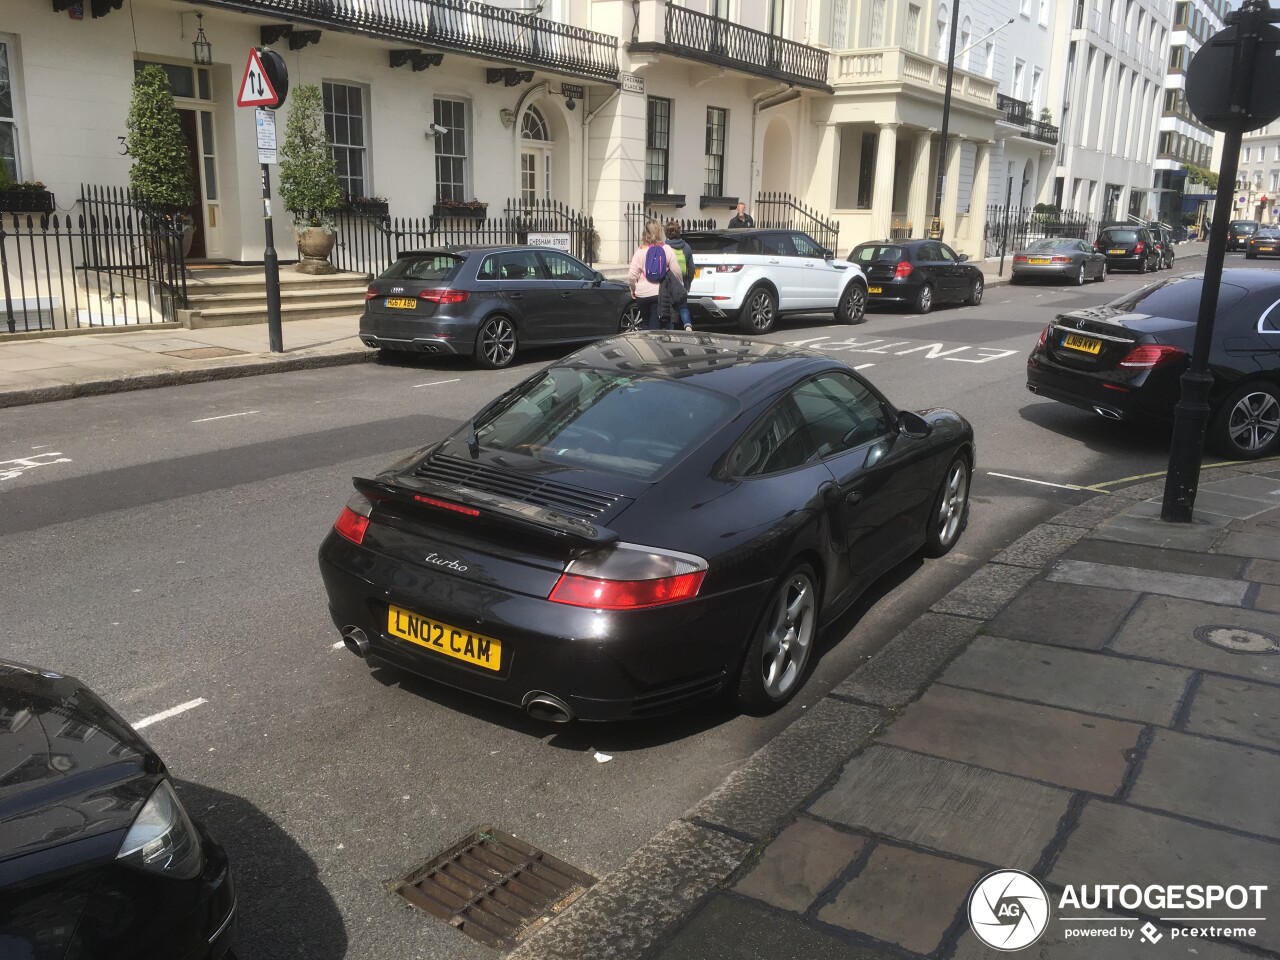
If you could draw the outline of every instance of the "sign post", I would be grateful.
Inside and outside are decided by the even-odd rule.
[[[1243,133],[1264,127],[1280,115],[1280,30],[1272,24],[1280,18],[1265,0],[1245,0],[1240,10],[1226,15],[1227,27],[1209,39],[1194,56],[1188,68],[1185,85],[1189,109],[1208,126],[1225,134],[1215,210],[1208,241],[1193,351],[1188,369],[1181,377],[1182,396],[1175,408],[1175,419],[1161,513],[1162,521],[1192,523],[1209,408],[1208,400],[1213,381],[1208,364],[1225,255],[1226,240]]]
[[[251,48],[237,99],[237,106],[255,108],[256,142],[261,171],[265,242],[264,257],[269,343],[271,352],[282,353],[283,346],[278,256],[274,246],[271,202],[270,164],[277,163],[276,126],[273,110],[283,104],[288,89],[287,72],[283,59],[272,51]]]

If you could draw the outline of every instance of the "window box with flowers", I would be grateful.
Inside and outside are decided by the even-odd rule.
[[[389,201],[384,197],[373,196],[348,199],[344,205],[346,210],[372,216],[384,217],[389,216]]]
[[[462,201],[450,199],[443,199],[436,202],[433,208],[433,216],[437,218],[471,219],[482,220],[487,217],[488,204],[475,199],[468,201]]]
[[[12,183],[0,186],[0,213],[21,213],[52,214],[55,209],[54,195],[40,181]]]

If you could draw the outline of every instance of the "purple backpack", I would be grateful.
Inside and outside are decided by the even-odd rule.
[[[649,245],[646,253],[645,262],[645,278],[652,283],[660,283],[667,273],[668,265],[663,245]]]

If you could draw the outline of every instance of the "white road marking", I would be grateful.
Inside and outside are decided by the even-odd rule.
[[[70,458],[65,457],[59,452],[52,452],[45,454],[36,454],[30,457],[18,458],[10,460],[0,461],[0,480],[7,480],[16,478],[26,471],[37,467],[55,464],[72,462]]]
[[[454,378],[454,379],[439,381],[413,385],[413,388],[416,388],[460,382],[460,378]]]
[[[190,422],[195,423],[209,422],[218,420],[238,417],[256,414],[261,411],[256,410],[253,410],[244,412],[198,419]]]
[[[208,701],[204,698],[198,698],[141,719],[132,723],[134,729],[140,730],[158,722],[168,719],[202,705]]]
[[[803,346],[809,344],[818,342],[829,339],[828,337],[817,337],[808,339],[786,342],[785,345],[790,346]]]
[[[858,370],[866,369],[875,365],[874,363],[863,363],[852,368]]]
[[[989,471],[987,475],[991,476],[1015,480],[1029,483],[1063,489],[1076,490],[1083,490],[1087,488],[1078,485],[1070,484],[1063,484],[994,472]]]

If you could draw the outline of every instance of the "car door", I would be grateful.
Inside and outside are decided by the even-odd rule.
[[[501,296],[516,322],[522,341],[531,341],[567,338],[569,326],[560,307],[559,292],[547,274],[537,251],[530,249],[502,251],[498,255],[499,289]]]
[[[846,261],[838,261],[826,258],[824,249],[808,235],[799,231],[792,231],[789,235],[803,269],[802,279],[805,287],[805,303],[807,308],[826,311],[835,309],[849,275],[850,264]]]
[[[772,281],[778,292],[778,307],[780,311],[791,311],[803,308],[804,300],[803,266],[788,235],[782,232],[771,232],[760,235],[765,275]]]
[[[592,338],[616,332],[620,317],[615,315],[612,293],[603,288],[594,271],[573,257],[559,251],[543,250],[538,253],[557,293],[557,308],[560,312],[560,324],[566,337]]]
[[[939,242],[936,244],[940,263],[946,279],[947,292],[945,298],[951,300],[960,300],[966,298],[971,281],[971,271],[954,250],[944,243]]]
[[[953,279],[948,272],[948,264],[943,260],[939,242],[930,241],[920,244],[916,249],[916,261],[913,266],[922,273],[933,289],[935,301],[944,301],[952,298],[952,289]]]
[[[1096,251],[1091,245],[1081,239],[1077,243],[1076,248],[1088,266],[1088,272],[1089,276],[1101,277],[1105,275],[1105,255]]]

